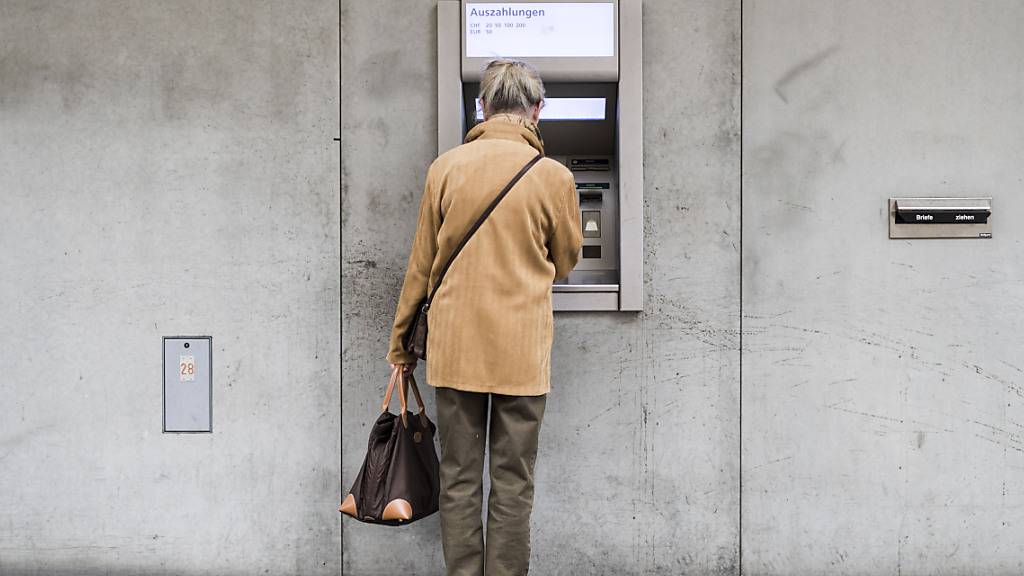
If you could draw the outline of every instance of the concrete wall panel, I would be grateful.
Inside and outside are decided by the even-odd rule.
[[[913,1],[901,3],[775,0],[744,3],[743,564],[745,574],[1018,574],[1024,561],[1024,487],[1019,472],[1024,463],[1024,379],[1019,326],[1024,319],[1024,269],[1020,255],[1022,232],[1013,220],[1024,208],[1020,154],[1024,140],[1024,80],[1019,59],[1024,50],[1024,6],[1018,2]],[[994,196],[993,240],[888,240],[887,197],[942,196]]]
[[[0,6],[0,399],[0,574],[332,574],[340,570],[340,523],[337,514],[339,459],[339,239],[337,55],[338,5],[330,2],[200,1],[152,2],[92,1],[45,2],[5,0]],[[214,434],[161,435],[161,335],[213,335]]]
[[[532,571],[541,574],[735,574],[738,568],[739,94],[739,6],[736,2],[644,1],[646,303],[642,314],[556,314],[552,393],[548,404],[538,462]],[[412,237],[425,170],[436,154],[436,2],[343,2],[342,98],[343,106],[343,486],[347,490],[357,472],[387,376],[386,340]],[[351,575],[440,574],[442,562],[437,517],[397,530],[344,522],[344,572]],[[432,394],[428,394],[428,413],[434,415]]]

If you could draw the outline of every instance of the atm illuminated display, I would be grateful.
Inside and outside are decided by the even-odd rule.
[[[605,120],[606,98],[554,98],[546,98],[540,116],[540,121],[579,120]],[[476,118],[479,122],[484,119],[479,97],[476,101]]]
[[[560,3],[466,3],[465,8],[465,56],[470,57],[615,57],[614,21],[615,17],[614,6],[612,2],[588,2],[576,3],[564,2]]]

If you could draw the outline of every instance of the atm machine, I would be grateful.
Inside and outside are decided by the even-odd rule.
[[[641,0],[493,2],[475,2],[471,0],[440,0],[438,4],[438,154],[461,144],[467,131],[482,118],[477,98],[482,71],[490,60],[500,57],[525,60],[538,69],[546,87],[546,100],[539,122],[547,156],[564,163],[573,173],[580,202],[580,219],[584,238],[580,261],[567,280],[554,284],[552,296],[554,311],[642,311],[643,300],[643,184]]]

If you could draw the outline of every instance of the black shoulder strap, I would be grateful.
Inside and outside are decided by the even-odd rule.
[[[453,251],[447,262],[441,270],[436,283],[426,301],[427,306],[431,303],[441,284],[446,273],[456,258],[470,239],[480,227],[487,218],[519,180],[541,159],[543,158],[543,154],[538,154],[519,170],[519,171],[505,186],[486,209],[482,213],[474,224],[467,232],[460,242]]]

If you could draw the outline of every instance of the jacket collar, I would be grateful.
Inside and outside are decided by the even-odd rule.
[[[468,143],[475,140],[500,139],[522,142],[528,144],[542,154],[544,153],[543,141],[536,124],[518,115],[502,113],[493,115],[488,120],[474,126],[466,135],[465,142]]]

